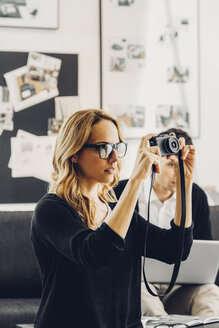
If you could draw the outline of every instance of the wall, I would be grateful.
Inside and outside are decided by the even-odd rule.
[[[218,81],[219,73],[219,49],[218,42],[219,20],[219,0],[199,0],[199,15],[200,37],[199,47],[200,49],[200,55],[199,59],[200,63],[200,115],[201,119],[200,124],[200,138],[195,140],[194,141],[197,150],[196,173],[196,180],[202,187],[215,187],[218,192],[219,190],[219,175],[218,171],[219,153],[219,79]],[[127,154],[128,159],[125,165],[122,175],[124,177],[128,177],[131,171],[133,165],[134,159],[133,155],[136,151],[137,145],[137,141],[132,141],[129,146],[129,150]]]
[[[52,52],[75,53],[79,53],[79,94],[81,102],[81,108],[99,108],[99,0],[60,0],[60,11],[59,30],[54,30],[17,28],[12,28],[0,27],[0,50],[13,51],[25,51],[34,50],[44,52]],[[219,26],[219,4],[218,0],[199,0],[200,12],[200,102],[201,124],[201,134],[200,139],[194,141],[197,147],[197,170],[196,174],[198,183],[203,186],[215,186],[219,191],[219,180],[217,171],[219,156],[219,149],[218,145],[219,137],[219,94],[218,87],[219,65],[218,59],[219,57],[218,34]],[[122,177],[128,177],[131,172],[133,164],[138,142],[136,141],[130,141],[129,148],[124,168],[122,173]]]

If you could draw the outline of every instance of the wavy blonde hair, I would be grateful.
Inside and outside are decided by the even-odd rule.
[[[83,195],[82,193],[77,174],[77,165],[73,164],[72,160],[72,156],[80,151],[90,136],[93,125],[102,120],[108,120],[114,123],[118,131],[120,141],[124,141],[119,125],[118,121],[102,110],[81,110],[76,112],[65,121],[62,126],[57,137],[53,158],[53,166],[54,170],[52,173],[52,181],[49,187],[49,192],[57,194],[57,196],[63,199],[71,206],[76,209],[85,225],[90,228],[96,228],[96,207],[94,202]],[[117,201],[113,188],[118,183],[119,177],[119,173],[121,169],[121,161],[119,160],[114,178],[112,182],[107,184],[99,184],[98,193],[99,198],[104,202],[113,202]]]

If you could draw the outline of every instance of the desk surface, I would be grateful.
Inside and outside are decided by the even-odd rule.
[[[210,324],[204,325],[195,326],[195,328],[219,328],[219,323],[214,323]],[[34,328],[34,325],[32,324],[20,324],[16,325],[16,328]]]

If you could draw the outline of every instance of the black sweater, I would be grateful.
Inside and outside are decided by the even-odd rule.
[[[141,256],[143,252],[145,231],[147,222],[135,211],[125,239],[121,238],[105,222],[95,231],[84,226],[76,211],[63,200],[52,194],[46,194],[38,203],[33,215],[31,231],[31,237],[37,259],[39,264],[42,281],[42,299],[35,323],[35,328],[138,328],[142,327],[141,321],[140,298],[141,264]],[[172,222],[169,230],[159,228],[153,225],[149,226],[148,256],[169,263],[174,263],[177,251],[179,228]],[[188,255],[192,242],[192,228],[187,228],[185,234],[184,260]],[[111,209],[115,206],[110,203]]]
[[[209,207],[207,197],[205,193],[197,184],[193,183],[192,190],[192,218],[194,225],[193,238],[195,239],[206,240],[212,240],[211,226],[209,216]],[[121,180],[118,185],[114,188],[115,193],[118,199],[123,191],[128,181],[129,180]],[[138,212],[139,211],[138,202],[137,202],[135,210]]]

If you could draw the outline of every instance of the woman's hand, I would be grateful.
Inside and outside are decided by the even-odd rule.
[[[180,150],[182,151],[182,155],[181,157],[183,161],[184,166],[184,170],[185,182],[192,182],[194,174],[195,156],[195,149],[193,145],[185,145],[185,139],[183,138],[179,138]],[[169,159],[173,162],[176,176],[179,177],[180,173],[179,168],[179,164],[178,157],[174,155],[171,155],[167,157]],[[171,133],[171,135],[174,135],[174,133]]]
[[[161,157],[159,148],[158,146],[148,147],[149,139],[156,136],[156,134],[147,134],[146,136],[142,137],[138,150],[135,163],[130,179],[136,179],[145,180],[151,173],[152,169],[152,165],[155,165],[156,171],[158,173],[160,173],[160,161]]]

